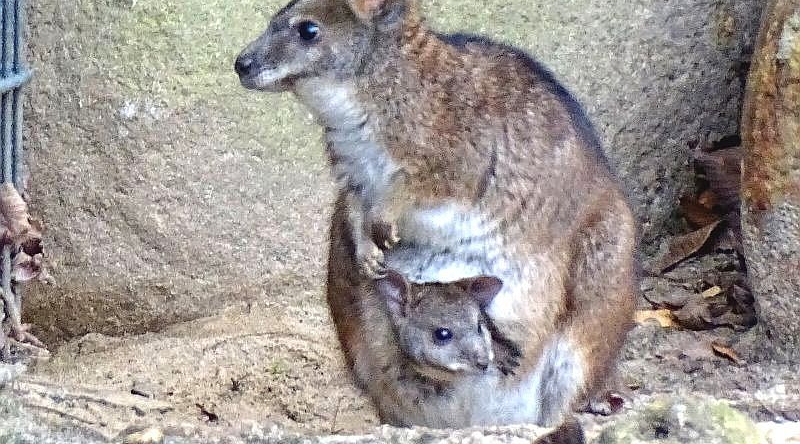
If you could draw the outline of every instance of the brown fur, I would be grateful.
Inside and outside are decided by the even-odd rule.
[[[346,358],[363,387],[372,384],[373,398],[381,411],[381,397],[400,398],[395,380],[375,385],[366,372],[379,372],[391,357],[369,342],[374,327],[386,320],[373,311],[375,295],[369,279],[358,272],[363,258],[358,248],[372,224],[383,223],[396,229],[401,245],[428,245],[458,256],[458,247],[470,243],[481,245],[512,265],[511,273],[520,278],[519,291],[509,308],[493,318],[502,334],[518,344],[524,357],[509,385],[542,367],[543,352],[555,342],[564,340],[580,359],[583,378],[576,393],[566,393],[555,404],[576,405],[595,390],[607,376],[631,323],[635,286],[634,266],[635,230],[633,217],[618,183],[604,161],[596,137],[576,104],[546,71],[520,53],[501,45],[477,41],[450,44],[425,27],[414,0],[300,0],[277,15],[268,31],[246,49],[239,58],[249,57],[266,66],[290,66],[292,73],[266,83],[242,74],[242,83],[253,88],[293,91],[318,114],[327,131],[332,164],[343,185],[332,220],[327,296]],[[428,230],[412,222],[416,213],[445,206],[455,207],[460,214],[476,216],[487,229],[473,240],[439,227]],[[323,32],[317,44],[296,43],[279,23],[314,19]],[[335,140],[344,127],[359,145],[364,153],[348,160],[345,142]],[[379,163],[389,158],[390,167]]]

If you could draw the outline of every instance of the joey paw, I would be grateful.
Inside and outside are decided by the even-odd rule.
[[[519,366],[519,362],[517,359],[509,357],[508,359],[500,360],[496,361],[496,365],[498,369],[502,374],[506,376],[510,376],[515,374],[514,368]]]
[[[505,344],[496,339],[493,343],[494,358],[495,364],[500,372],[504,375],[508,376],[510,375],[514,375],[514,369],[520,365],[520,358],[521,356],[517,349],[509,344]]]

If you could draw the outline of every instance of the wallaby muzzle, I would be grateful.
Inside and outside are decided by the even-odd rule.
[[[248,89],[252,89],[273,92],[281,92],[286,89],[282,82],[287,76],[291,74],[286,67],[269,61],[275,57],[268,57],[270,46],[272,43],[266,35],[262,35],[254,41],[249,44],[237,57],[233,67],[238,75],[242,86]]]

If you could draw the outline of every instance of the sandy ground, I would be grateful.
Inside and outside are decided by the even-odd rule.
[[[360,433],[373,429],[378,422],[366,399],[354,388],[344,368],[322,295],[321,278],[317,290],[297,294],[290,285],[273,291],[242,307],[233,308],[219,315],[177,325],[160,332],[119,338],[90,334],[65,344],[47,361],[39,361],[24,381],[43,383],[67,391],[60,399],[80,399],[74,402],[58,402],[49,409],[32,409],[33,413],[66,422],[69,426],[90,430],[107,439],[129,431],[153,425],[169,430],[201,430],[211,434],[256,423],[278,425],[288,430],[311,434]],[[649,324],[635,328],[621,357],[622,378],[634,399],[657,394],[705,394],[732,401],[734,405],[757,421],[800,419],[798,369],[765,362],[736,364],[709,351],[707,345],[712,341],[734,342],[743,356],[749,353],[744,347],[760,347],[759,343],[745,342],[749,335],[725,328],[702,332],[668,329]],[[164,401],[162,407],[151,408],[92,401],[79,393],[88,389],[128,395],[132,399]],[[689,262],[688,273],[703,267],[703,259]],[[602,422],[604,418],[587,417],[583,420]]]

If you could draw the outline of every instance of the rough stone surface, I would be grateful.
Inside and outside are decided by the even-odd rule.
[[[158,330],[169,324],[252,302],[269,301],[276,292],[295,292],[299,298],[320,297],[331,186],[318,127],[290,97],[253,94],[240,88],[230,65],[241,47],[259,33],[284,0],[200,1],[163,2],[155,0],[79,0],[74,2],[44,1],[29,2],[31,62],[36,71],[26,108],[26,145],[29,150],[31,208],[46,224],[45,248],[53,261],[57,286],[29,288],[24,317],[45,330],[37,333],[49,343],[91,332],[118,334]],[[687,166],[689,145],[735,133],[741,92],[741,65],[746,59],[760,0],[670,0],[656,4],[649,0],[530,2],[526,0],[423,1],[433,26],[445,30],[464,30],[484,34],[525,47],[550,66],[586,106],[630,190],[643,226],[645,249],[668,227],[677,195],[689,184]]]
[[[796,362],[800,357],[800,246],[800,1],[771,1],[765,12],[748,84],[742,124],[742,133],[744,149],[742,195],[742,224],[749,278],[755,295],[762,329],[767,335],[772,357]]]
[[[604,429],[597,440],[598,444],[629,443],[655,441],[665,444],[696,442],[711,444],[755,444],[763,442],[757,427],[751,420],[725,403],[711,399],[678,399],[667,397],[659,397],[636,412]]]
[[[52,260],[57,285],[28,288],[24,318],[41,327],[40,336],[49,343],[89,332],[120,334],[158,330],[171,323],[257,302],[266,302],[284,292],[294,293],[298,304],[320,293],[329,181],[318,130],[288,97],[248,95],[239,85],[231,66],[237,50],[265,21],[251,17],[266,17],[278,4],[255,1],[78,1],[29,2],[30,51],[35,73],[26,108],[26,146],[29,151],[31,208],[46,224],[45,248]]]

